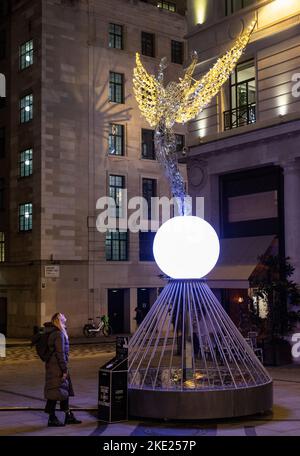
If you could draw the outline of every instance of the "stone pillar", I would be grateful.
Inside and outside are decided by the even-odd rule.
[[[286,256],[290,258],[290,262],[295,268],[293,279],[296,283],[300,284],[300,160],[295,160],[280,164],[284,170],[284,206],[285,228],[285,242]]]

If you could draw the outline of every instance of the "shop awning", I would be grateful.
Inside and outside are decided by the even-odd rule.
[[[211,288],[249,288],[249,279],[258,263],[258,257],[265,254],[274,239],[274,235],[267,235],[269,236],[263,236],[238,238],[222,239],[220,241],[220,256],[216,266],[206,277],[208,284]]]

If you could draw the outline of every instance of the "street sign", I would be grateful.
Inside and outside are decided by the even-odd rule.
[[[58,265],[46,265],[45,268],[45,278],[59,278],[60,276],[60,266]]]

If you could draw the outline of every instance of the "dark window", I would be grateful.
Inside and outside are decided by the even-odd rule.
[[[281,167],[271,166],[273,167],[265,167],[222,175],[219,179],[220,191],[220,209],[221,237],[229,238],[234,237],[257,236],[276,234],[282,237],[282,224],[284,220],[283,213],[283,177]]]
[[[164,1],[158,1],[157,3],[157,7],[162,9],[167,10],[171,12],[176,12],[176,4],[172,2]]]
[[[0,178],[0,210],[4,210],[5,208],[5,180],[4,178]]]
[[[256,87],[255,68],[254,59],[240,63],[237,65],[230,78],[230,110],[224,112],[224,129],[227,130],[256,122]]]
[[[4,59],[6,56],[6,30],[4,29],[0,31],[0,60]]]
[[[124,127],[123,125],[115,124],[110,124],[109,139],[109,154],[114,155],[123,156],[124,154]]]
[[[4,158],[5,156],[5,129],[6,128],[2,127],[0,129],[0,158]]]
[[[30,94],[25,96],[20,99],[20,121],[21,123],[25,123],[31,121],[33,118],[33,96],[34,95]]]
[[[183,42],[176,41],[172,40],[171,43],[171,60],[173,63],[182,64],[183,64],[184,50]]]
[[[175,134],[176,146],[176,150],[177,152],[181,152],[183,149],[185,145],[185,136],[180,134]]]
[[[7,16],[9,9],[9,4],[8,0],[1,0],[0,3],[0,18]]]
[[[33,40],[31,40],[26,42],[20,46],[20,69],[22,70],[27,68],[33,64]]]
[[[124,79],[123,74],[112,72],[110,72],[109,93],[109,101],[119,103],[124,103]]]
[[[257,1],[255,0],[225,0],[225,14],[228,15],[232,14],[241,9],[251,5],[255,3]]]
[[[151,198],[156,196],[157,188],[157,184],[155,179],[143,178],[142,181],[142,190],[143,198],[147,201],[147,205],[145,208],[144,218],[148,218],[149,221],[151,218],[151,211],[152,203]]]
[[[155,261],[153,254],[153,244],[154,238],[156,233],[154,232],[148,231],[150,232],[139,232],[139,257],[140,261]]]
[[[32,203],[27,203],[23,204],[19,204],[19,230],[22,231],[28,231],[32,230]]]
[[[32,171],[33,167],[32,168],[33,158],[33,153],[32,149],[28,149],[23,151],[20,153],[20,167],[19,171],[20,173],[20,177],[27,177],[31,175],[32,175]]]
[[[123,49],[123,26],[111,23],[109,25],[109,47],[112,48],[119,49]]]
[[[110,175],[109,178],[109,196],[114,199],[116,205],[111,208],[111,214],[110,212],[111,217],[122,217],[122,212],[123,200],[122,202],[123,195],[123,191],[121,190],[125,189],[125,178],[124,176],[116,175]]]
[[[121,231],[117,230],[115,231],[108,231],[106,235],[106,261],[128,261],[128,231]]]
[[[155,57],[155,35],[151,33],[144,32],[143,31],[141,35],[142,41],[142,54],[146,56]]]
[[[155,155],[154,136],[154,130],[142,129],[142,158],[147,159],[155,160]]]
[[[5,234],[4,232],[0,232],[0,263],[5,261]]]

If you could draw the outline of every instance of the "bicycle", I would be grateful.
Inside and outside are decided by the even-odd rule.
[[[101,331],[104,336],[107,337],[112,334],[112,329],[110,325],[109,324],[109,319],[107,316],[103,315],[104,316],[95,317],[100,320],[99,321],[96,325],[94,321],[92,318],[88,318],[89,323],[85,324],[83,328],[83,332],[84,336],[88,338],[95,337]]]

